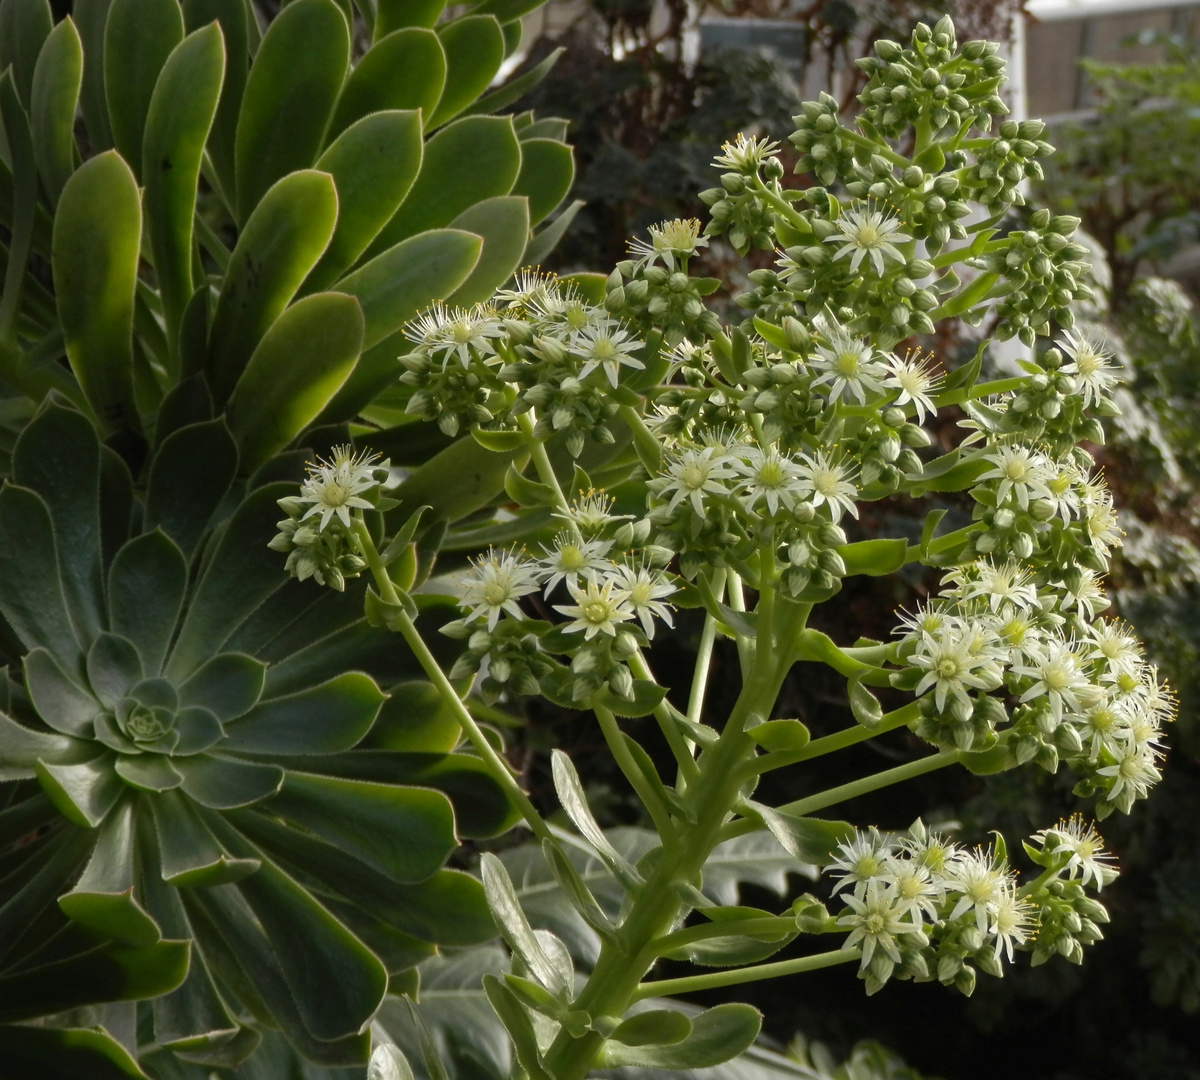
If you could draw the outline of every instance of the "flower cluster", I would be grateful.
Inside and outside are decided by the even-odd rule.
[[[654,637],[656,619],[673,626],[668,598],[678,590],[663,569],[673,553],[649,543],[650,523],[612,513],[611,499],[591,491],[574,502],[565,516],[565,526],[539,554],[491,551],[473,561],[461,584],[460,605],[467,613],[463,619],[442,629],[445,634],[468,638],[467,650],[460,656],[452,675],[463,678],[486,667],[480,691],[491,700],[506,690],[528,695],[553,684],[557,694],[578,702],[604,687],[620,697],[631,698],[634,679],[626,662]],[[519,601],[540,593],[542,602],[564,617],[552,630],[548,622],[529,618]],[[569,669],[551,660],[548,654],[570,655]],[[548,603],[558,595],[568,603]]]
[[[840,845],[826,870],[838,880],[832,893],[846,904],[836,919],[837,928],[851,930],[845,945],[861,950],[860,977],[865,980],[868,994],[876,993],[891,977],[927,982],[936,979],[969,995],[974,990],[977,968],[998,977],[1017,951],[1032,951],[1035,965],[1058,953],[1078,964],[1084,946],[1103,936],[1097,924],[1109,921],[1102,905],[1084,891],[1091,884],[1097,893],[1117,875],[1096,831],[1077,818],[1036,834],[1024,849],[1044,873],[1024,887],[1010,867],[1002,840],[987,849],[966,849],[925,828],[919,820],[903,835],[882,834],[873,828]]]
[[[280,531],[267,546],[287,554],[286,571],[302,581],[312,577],[317,583],[342,591],[347,578],[357,577],[366,566],[360,542],[352,527],[352,511],[378,508],[380,488],[389,480],[390,466],[376,454],[365,452],[356,453],[350,445],[335,446],[328,460],[320,459],[309,465],[300,495],[282,498],[278,502],[287,516],[276,524]]]
[[[437,422],[445,434],[454,436],[463,428],[512,430],[523,413],[536,416],[535,433],[540,438],[561,431],[573,456],[582,452],[587,437],[604,444],[614,439],[608,425],[618,409],[610,394],[624,377],[643,370],[643,342],[634,337],[628,325],[603,308],[585,301],[571,283],[528,270],[519,275],[514,287],[497,293],[492,302],[465,309],[436,304],[407,326],[405,333],[413,348],[399,359],[405,370],[399,382],[413,389],[406,406],[407,413]]]

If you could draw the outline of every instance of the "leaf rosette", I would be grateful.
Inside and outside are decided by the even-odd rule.
[[[129,471],[81,414],[51,401],[24,430],[13,451],[13,477],[0,491],[0,609],[5,653],[14,660],[0,716],[0,785],[13,826],[1,836],[15,868],[6,883],[8,902],[0,959],[24,932],[23,954],[59,930],[64,914],[80,929],[145,948],[165,938],[194,944],[183,985],[150,1004],[155,1042],[192,1061],[231,1067],[254,1049],[260,1028],[278,1028],[308,1058],[331,1066],[363,1063],[369,1050],[366,1029],[394,978],[444,945],[469,945],[494,934],[478,882],[443,865],[460,836],[491,836],[513,822],[508,802],[477,759],[451,752],[457,737],[433,725],[419,738],[400,735],[413,708],[416,663],[403,647],[366,627],[360,588],[314,593],[281,574],[268,547],[284,485],[270,479],[298,468],[298,459],[280,458],[250,481],[237,480],[238,452],[223,419],[161,426],[144,493],[136,493]],[[57,896],[59,911],[28,926],[28,917]],[[380,687],[407,684],[394,700]]]

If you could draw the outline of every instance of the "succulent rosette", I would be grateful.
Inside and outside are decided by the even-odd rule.
[[[250,480],[238,479],[238,453],[223,420],[194,419],[174,427],[167,409],[141,494],[122,458],[100,443],[85,416],[51,401],[27,426],[14,447],[12,477],[0,492],[0,606],[9,671],[0,721],[0,782],[8,909],[35,913],[57,895],[59,909],[27,926],[18,921],[24,955],[73,919],[73,929],[147,948],[162,939],[194,943],[183,985],[147,1006],[155,1043],[204,1065],[234,1065],[256,1046],[261,1028],[279,1028],[308,1058],[331,1066],[363,1063],[368,1049],[367,1026],[395,978],[442,945],[469,945],[495,933],[477,881],[443,865],[460,836],[494,835],[513,821],[506,798],[475,757],[452,753],[457,731],[407,732],[419,669],[402,646],[365,625],[361,589],[311,591],[279,573],[276,555],[267,547],[286,485],[270,478],[297,470],[297,455],[278,459]],[[13,920],[6,920],[6,954],[16,948]]]

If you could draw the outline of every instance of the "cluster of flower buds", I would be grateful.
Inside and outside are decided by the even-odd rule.
[[[513,288],[499,292],[490,304],[464,309],[434,305],[405,329],[413,349],[399,358],[406,371],[399,381],[413,390],[406,407],[409,413],[438,423],[445,434],[456,435],[460,429],[513,430],[519,415],[531,412],[536,418],[535,433],[540,439],[562,430],[571,454],[579,456],[587,438],[606,444],[614,439],[608,425],[619,409],[611,394],[623,376],[643,370],[643,342],[634,337],[628,326],[605,308],[585,302],[571,284],[533,271],[524,271]]]
[[[1002,838],[990,848],[968,850],[928,830],[919,820],[903,835],[881,834],[873,828],[840,845],[826,870],[839,880],[832,893],[846,904],[834,923],[837,929],[850,929],[846,944],[861,949],[860,977],[865,980],[868,994],[876,993],[889,979],[938,980],[968,995],[974,991],[977,969],[1001,977],[1005,962],[1012,963],[1015,950],[1032,951],[1035,965],[1056,954],[1080,963],[1083,946],[1103,937],[1097,924],[1109,921],[1102,905],[1085,891],[1090,883],[1098,893],[1117,873],[1095,830],[1077,818],[1036,834],[1024,848],[1043,874],[1024,887],[1009,865]]]
[[[934,135],[964,133],[975,127],[990,129],[991,117],[1008,111],[997,92],[1004,80],[1005,65],[994,42],[968,41],[959,49],[952,20],[946,15],[932,29],[924,23],[916,26],[908,49],[888,39],[874,43],[875,57],[862,58],[857,65],[871,76],[858,98],[863,106],[862,118],[884,137],[898,137],[911,125],[927,125]]]
[[[278,503],[287,516],[276,524],[280,531],[267,546],[287,554],[286,571],[302,581],[312,577],[318,583],[342,592],[347,578],[357,577],[366,566],[360,541],[352,527],[352,510],[382,509],[386,501],[380,498],[383,487],[389,480],[390,464],[369,452],[355,453],[350,445],[335,446],[329,460],[319,459],[308,467],[308,475],[301,488],[301,495],[281,498]]]
[[[699,220],[674,219],[649,228],[649,241],[633,240],[629,252],[638,257],[619,262],[608,279],[604,304],[607,310],[621,316],[646,333],[656,333],[670,348],[685,340],[698,343],[720,330],[720,319],[705,306],[703,298],[718,290],[720,279],[688,276],[688,262],[709,242],[701,236]]]
[[[565,517],[565,526],[537,557],[522,552],[490,552],[475,560],[462,582],[460,604],[467,616],[442,628],[444,635],[467,639],[467,649],[458,659],[451,676],[462,679],[486,668],[480,691],[490,701],[506,690],[519,694],[541,693],[579,703],[603,688],[624,699],[633,697],[634,681],[627,661],[654,636],[655,618],[673,624],[668,598],[678,590],[664,570],[673,553],[649,543],[651,523],[612,513],[610,498],[591,492],[573,503]],[[571,602],[551,605],[565,620],[552,627],[549,622],[532,618],[521,607],[520,600],[540,593],[542,603],[549,604],[557,591]],[[551,660],[550,655],[570,657],[568,667]]]
[[[714,161],[714,166],[730,170],[722,174],[720,186],[699,192],[699,197],[710,209],[710,222],[705,228],[704,236],[728,234],[728,240],[738,254],[744,256],[752,247],[770,251],[775,245],[772,207],[762,199],[751,177],[765,182],[772,194],[782,198],[785,194],[780,182],[784,174],[784,169],[776,154],[778,143],[741,135],[734,143],[728,144]]]

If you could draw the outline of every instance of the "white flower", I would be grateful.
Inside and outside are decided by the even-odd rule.
[[[878,359],[871,345],[848,334],[842,327],[830,326],[822,319],[818,324],[825,342],[817,347],[812,366],[822,373],[812,383],[813,388],[830,383],[829,397],[832,403],[849,393],[861,404],[865,404],[868,392],[876,396],[883,392],[883,379],[887,373],[887,367]]]
[[[833,258],[851,257],[850,269],[852,273],[857,273],[863,258],[868,255],[880,277],[885,273],[885,256],[902,263],[905,257],[893,244],[911,242],[912,237],[900,231],[902,224],[899,219],[867,204],[864,208],[844,210],[836,221],[843,230],[826,238],[827,243],[844,243]]]
[[[986,850],[960,851],[947,868],[946,887],[950,891],[962,894],[948,917],[952,923],[963,915],[973,911],[977,927],[982,933],[986,933],[1010,885],[1009,873],[1003,863],[998,863],[990,848]]]
[[[1043,643],[1028,665],[1013,667],[1014,673],[1037,680],[1019,697],[1022,703],[1041,697],[1046,697],[1055,720],[1062,722],[1064,706],[1072,713],[1080,712],[1079,694],[1086,692],[1091,683],[1079,667],[1079,662],[1073,643],[1060,639],[1051,639]]]
[[[565,512],[555,512],[552,516],[572,522],[585,534],[595,534],[611,523],[630,519],[633,515],[615,515],[611,513],[614,500],[605,493],[593,490],[588,491],[584,497],[572,501]]]
[[[1118,519],[1111,492],[1101,484],[1089,482],[1085,487],[1084,495],[1082,500],[1084,530],[1093,547],[1103,556],[1107,557],[1111,549],[1121,545],[1123,533],[1118,524]]]
[[[405,328],[405,336],[434,357],[444,354],[443,366],[455,355],[463,367],[469,367],[472,349],[482,355],[492,355],[495,351],[491,341],[504,332],[493,308],[479,304],[469,309],[448,308],[439,301]]]
[[[460,606],[471,609],[466,618],[467,622],[486,617],[488,631],[493,630],[502,613],[507,612],[519,619],[524,616],[518,603],[519,598],[538,590],[535,566],[511,552],[498,553],[490,548],[488,554],[472,561],[472,568],[464,581]]]
[[[577,377],[583,379],[598,367],[602,368],[612,387],[616,388],[619,369],[622,365],[635,369],[644,369],[644,363],[631,354],[642,347],[643,342],[631,338],[629,332],[606,323],[586,327],[572,335],[569,342],[571,350],[586,360]]]
[[[638,617],[648,640],[654,637],[653,615],[657,615],[671,628],[673,624],[670,606],[661,601],[678,590],[662,572],[644,565],[636,567],[623,565],[615,568],[612,576],[619,589],[627,593],[627,602]]]
[[[915,408],[918,424],[923,424],[926,412],[936,417],[936,406],[929,395],[937,390],[938,381],[931,371],[933,353],[923,358],[918,350],[910,350],[903,359],[892,355],[887,356],[887,365],[892,375],[883,382],[884,387],[898,390],[899,394],[894,403],[899,408],[911,402]]]
[[[1097,612],[1106,609],[1110,603],[1101,586],[1098,575],[1090,569],[1081,570],[1078,583],[1073,587],[1067,582],[1063,582],[1060,586],[1065,593],[1060,607],[1065,611],[1074,607],[1081,617],[1090,621],[1095,618]]]
[[[1034,928],[1032,917],[1034,906],[1020,895],[1014,882],[1006,881],[993,900],[988,931],[995,936],[995,959],[999,960],[1002,954],[1006,955],[1009,962],[1013,961],[1014,945],[1025,944]]]
[[[896,937],[907,934],[924,934],[913,907],[904,905],[894,886],[873,879],[862,896],[847,895],[844,900],[851,910],[837,918],[837,925],[852,929],[844,945],[849,948],[861,943],[862,953],[861,969],[867,969],[877,948],[882,950],[896,965],[902,960]]]
[[[992,453],[984,455],[984,459],[994,467],[981,474],[978,480],[999,479],[996,497],[997,505],[1002,504],[1011,492],[1016,498],[1021,509],[1028,510],[1030,498],[1050,498],[1051,494],[1046,484],[1051,474],[1045,454],[1028,447],[1017,444],[997,447]]]
[[[915,640],[921,638],[933,641],[950,625],[959,625],[960,619],[941,606],[925,606],[921,605],[913,615],[903,611],[900,624],[893,633],[904,636],[907,640]]]
[[[1029,571],[1012,561],[996,564],[988,560],[980,560],[968,567],[950,571],[943,580],[954,581],[960,584],[964,600],[982,599],[987,601],[990,611],[995,612],[1004,604],[1010,604],[1024,612],[1039,606],[1038,592]]]
[[[829,458],[824,451],[817,451],[815,457],[802,456],[797,468],[798,473],[797,490],[801,495],[810,496],[814,507],[827,505],[833,523],[839,521],[844,511],[857,518],[858,510],[855,501],[858,491],[856,486],[851,480],[851,470],[846,466]]]
[[[660,257],[668,268],[674,269],[677,259],[686,259],[695,254],[698,249],[708,246],[709,240],[700,236],[701,224],[698,219],[673,219],[648,228],[650,239],[649,243],[635,238],[629,244],[630,254],[648,259],[648,266]]]
[[[602,585],[593,580],[587,581],[584,590],[569,580],[566,586],[576,603],[572,605],[555,605],[555,610],[575,620],[562,627],[567,632],[583,631],[586,642],[599,633],[616,637],[616,624],[634,618],[634,612],[627,606],[628,592],[618,588],[614,578],[606,578]]]
[[[1000,612],[995,628],[998,642],[1008,649],[1008,664],[1017,665],[1028,661],[1037,654],[1044,640],[1042,630],[1032,619],[1028,612],[1023,612],[1012,609],[1006,609]]]
[[[554,273],[544,273],[538,268],[526,267],[518,272],[513,288],[497,290],[492,300],[504,310],[523,310],[539,302],[543,302],[552,295],[560,296],[560,282]]]
[[[1069,461],[1051,464],[1045,482],[1051,499],[1055,504],[1055,515],[1060,517],[1065,524],[1079,515],[1082,503],[1080,490],[1084,481],[1082,473],[1074,463]]]
[[[1072,880],[1077,877],[1085,887],[1089,881],[1094,882],[1097,892],[1117,878],[1118,872],[1113,864],[1113,856],[1104,850],[1104,842],[1092,824],[1084,821],[1081,816],[1075,815],[1070,819],[1035,834],[1034,839],[1039,841],[1044,851],[1054,854],[1069,854],[1063,869]]]
[[[825,868],[826,872],[840,871],[838,884],[832,889],[835,894],[850,885],[858,896],[865,893],[868,883],[889,873],[891,861],[891,841],[880,834],[874,827],[865,832],[857,831],[854,840],[840,843],[831,861]]]
[[[756,447],[751,446],[745,448],[741,457],[730,462],[734,469],[744,478],[739,487],[746,510],[752,510],[760,498],[764,500],[771,515],[777,514],[780,506],[790,510],[794,506],[798,489],[797,482],[802,474],[796,463],[773,450],[764,451]]]
[[[1109,673],[1127,672],[1134,675],[1141,667],[1143,654],[1140,643],[1127,624],[1117,620],[1105,620],[1090,624],[1087,631],[1093,645],[1092,651],[1087,654],[1087,659],[1104,660]]]
[[[1090,759],[1096,760],[1103,750],[1113,754],[1130,738],[1128,711],[1119,700],[1113,700],[1106,695],[1083,710],[1081,715],[1082,725],[1081,735]]]
[[[934,922],[938,916],[938,907],[944,898],[944,890],[940,880],[935,881],[928,866],[911,858],[891,859],[891,873],[886,879],[893,885],[901,905]]]
[[[1106,800],[1130,806],[1135,799],[1145,797],[1150,787],[1161,780],[1161,774],[1157,767],[1157,755],[1153,746],[1131,740],[1113,751],[1114,764],[1096,769],[1097,776],[1112,777],[1112,783]]]
[[[1060,345],[1072,361],[1061,368],[1062,372],[1074,376],[1079,384],[1085,407],[1105,398],[1112,387],[1121,381],[1120,375],[1111,364],[1112,354],[1103,350],[1098,334],[1079,330],[1068,330],[1065,334],[1066,341]]]
[[[668,507],[671,512],[685,499],[690,500],[692,508],[699,517],[704,515],[704,494],[719,495],[728,494],[724,481],[734,478],[736,474],[730,467],[722,449],[710,446],[699,449],[688,449],[667,467],[668,481],[660,487],[662,496],[673,491]]]
[[[544,588],[547,597],[558,583],[565,580],[569,586],[573,585],[581,574],[593,578],[612,564],[605,557],[612,546],[612,541],[595,539],[591,540],[581,540],[572,533],[564,531],[556,536],[553,547],[543,548],[545,556],[537,562],[543,573],[548,575]]]
[[[740,133],[735,142],[725,142],[722,147],[723,152],[714,159],[713,167],[726,168],[747,174],[755,172],[767,158],[773,156],[779,147],[779,143],[763,138],[753,138]]]
[[[936,638],[926,638],[920,641],[909,663],[925,672],[914,691],[919,697],[932,687],[938,712],[945,711],[947,697],[952,696],[969,711],[973,707],[968,692],[968,688],[988,690],[996,686],[999,675],[994,659],[988,655],[978,655],[975,650],[976,635],[973,629],[966,626],[952,626]]]
[[[350,512],[352,508],[371,509],[373,504],[360,496],[378,484],[374,474],[379,455],[365,451],[356,455],[350,445],[334,446],[330,460],[319,459],[307,466],[308,476],[302,485],[300,501],[314,504],[303,514],[301,521],[320,514],[319,529],[323,530],[335,514],[346,528],[351,526]]]

